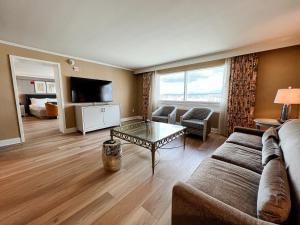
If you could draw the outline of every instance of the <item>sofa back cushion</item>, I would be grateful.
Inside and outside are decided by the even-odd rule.
[[[290,216],[289,221],[291,224],[295,224],[300,225],[300,218],[299,214],[300,210],[300,119],[296,120],[291,120],[282,125],[278,132],[281,147],[283,154],[288,176],[289,181],[290,185],[291,195],[292,207]]]
[[[282,160],[283,156],[282,157],[282,152],[279,145],[275,139],[273,138],[268,138],[263,142],[262,153],[262,165],[265,166],[266,166],[269,161],[275,158],[279,158],[278,157]]]
[[[291,206],[290,192],[287,175],[285,168],[282,162],[279,158],[277,158],[270,161],[265,167],[262,173],[259,185],[257,201],[257,216],[261,219],[270,222],[280,224],[287,220],[290,212]]]

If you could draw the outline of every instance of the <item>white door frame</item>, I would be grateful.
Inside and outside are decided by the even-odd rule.
[[[61,72],[60,63],[42,60],[35,59],[12,55],[9,55],[10,61],[11,72],[13,84],[17,114],[18,118],[18,123],[21,141],[21,142],[25,142],[25,138],[23,125],[21,113],[19,103],[19,97],[17,85],[15,65],[15,61],[18,59],[31,61],[36,62],[51,64],[51,65],[55,66],[55,81],[56,91],[58,106],[58,110],[59,128],[60,132],[65,133],[66,131],[65,117],[64,106],[63,89]]]

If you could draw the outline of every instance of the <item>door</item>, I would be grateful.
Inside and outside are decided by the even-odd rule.
[[[102,109],[103,108],[95,106],[93,107],[84,107],[83,110],[84,130],[87,131],[99,128],[102,128],[104,124],[103,118],[103,114]]]
[[[104,118],[104,122],[106,126],[116,126],[120,125],[120,113],[119,106],[117,105],[111,105],[113,106],[109,106],[105,107]]]

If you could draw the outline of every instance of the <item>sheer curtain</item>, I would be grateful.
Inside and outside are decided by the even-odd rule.
[[[228,134],[227,129],[227,114],[228,102],[229,84],[230,75],[231,59],[229,58],[225,60],[225,68],[223,82],[223,96],[221,104],[220,102],[220,107],[219,126],[219,133],[225,136]]]

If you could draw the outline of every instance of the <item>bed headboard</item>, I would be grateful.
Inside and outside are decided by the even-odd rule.
[[[25,104],[24,102],[25,112],[29,114],[30,114],[29,107],[29,106],[31,103],[30,97],[31,98],[39,98],[37,99],[46,98],[56,98],[56,94],[25,94]]]

